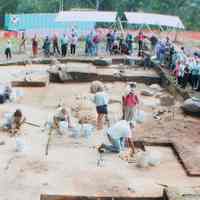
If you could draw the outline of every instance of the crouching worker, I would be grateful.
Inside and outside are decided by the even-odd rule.
[[[134,131],[135,125],[136,124],[132,122],[130,123],[124,120],[121,120],[112,126],[108,129],[106,134],[107,134],[108,139],[111,144],[110,145],[102,144],[98,149],[99,152],[102,153],[106,151],[114,153],[120,153],[120,152],[124,147],[125,140],[126,140],[130,149],[130,151],[131,155],[135,153],[134,143],[132,137]]]
[[[60,131],[60,122],[66,122],[68,126],[69,129],[71,126],[71,119],[69,113],[65,108],[61,107],[59,107],[56,111],[53,117],[53,128],[57,130],[59,134],[63,135],[62,134]]]
[[[26,120],[22,113],[20,109],[17,109],[7,121],[7,122],[4,127],[4,130],[7,131],[8,131],[13,135],[17,134],[21,127],[23,123],[25,123]]]

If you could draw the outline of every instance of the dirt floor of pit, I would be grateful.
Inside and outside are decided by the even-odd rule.
[[[170,148],[151,147],[151,149],[156,149],[162,152],[162,164],[154,168],[144,169],[137,169],[134,163],[130,164],[122,160],[116,155],[105,155],[102,167],[97,167],[98,154],[93,147],[98,144],[107,141],[103,131],[94,133],[90,138],[82,138],[74,139],[70,138],[66,135],[62,136],[55,135],[49,150],[49,156],[45,158],[45,145],[47,141],[47,134],[38,129],[25,125],[22,130],[20,138],[22,138],[28,146],[27,150],[22,153],[15,153],[15,138],[10,138],[4,133],[0,133],[0,141],[5,141],[5,145],[0,146],[0,171],[1,175],[0,180],[0,195],[2,200],[23,200],[28,199],[32,200],[39,199],[40,193],[79,195],[99,195],[142,196],[155,197],[162,196],[162,187],[158,184],[164,184],[172,186],[182,185],[183,186],[195,186],[200,184],[200,178],[196,178],[188,177],[180,164],[172,152]],[[197,171],[199,164],[199,137],[198,133],[188,136],[190,126],[197,128],[199,121],[189,117],[184,121],[185,125],[183,127],[181,122],[185,119],[179,109],[179,101],[176,109],[175,120],[171,121],[169,118],[170,113],[164,115],[160,121],[156,121],[151,114],[158,109],[169,109],[159,107],[159,99],[155,97],[142,97],[141,109],[145,111],[145,123],[137,125],[137,130],[135,134],[135,138],[159,142],[163,141],[174,142],[179,140],[180,147],[184,148],[192,145],[195,151],[183,151],[183,156],[185,155],[189,161],[195,161]],[[21,108],[29,121],[42,125],[47,119],[61,100],[69,107],[75,105],[77,97],[89,95],[89,88],[90,84],[51,84],[45,88],[33,88],[23,89],[25,95],[19,103],[5,104],[0,106],[1,113],[8,111],[12,111],[16,108]],[[119,103],[125,87],[124,83],[117,82],[106,84],[111,98],[114,102],[109,107],[110,115],[113,119],[117,119],[121,117],[121,104]],[[138,84],[138,91],[148,87],[142,84]],[[93,106],[91,111],[95,112],[95,106]],[[2,75],[5,79],[6,70]],[[190,162],[191,168],[193,167],[192,162]],[[132,191],[127,189],[132,187]],[[182,140],[180,143],[179,135]]]

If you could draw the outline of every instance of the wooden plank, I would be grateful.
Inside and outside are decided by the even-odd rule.
[[[44,195],[44,194],[40,196],[40,200],[161,200],[164,198],[162,197],[123,197],[117,196],[119,197],[108,196],[104,196],[100,197],[98,196],[94,197],[96,196],[89,197],[91,196],[72,196],[56,195]]]
[[[48,85],[48,81],[35,82],[33,81],[28,82],[22,81],[12,81],[11,84],[13,87],[46,87],[44,86]]]

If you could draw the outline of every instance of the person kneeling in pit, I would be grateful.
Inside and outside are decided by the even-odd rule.
[[[17,134],[21,127],[24,122],[25,124],[26,119],[27,118],[23,117],[23,115],[20,109],[17,109],[13,114],[9,120],[8,121],[4,128],[5,130],[10,132],[13,135]]]
[[[63,121],[67,122],[69,129],[71,126],[71,121],[70,116],[66,109],[62,107],[59,107],[56,111],[56,112],[53,117],[53,128],[57,130],[59,134],[63,135],[62,134],[59,130],[60,130],[60,122],[64,122]]]
[[[106,151],[114,153],[120,153],[121,150],[123,150],[125,141],[127,138],[128,146],[130,149],[130,153],[132,156],[135,152],[134,143],[132,137],[134,131],[135,125],[135,123],[133,122],[128,122],[124,120],[122,120],[111,126],[107,131],[107,135],[108,139],[111,144],[111,145],[102,144],[98,149],[99,153],[103,153]]]

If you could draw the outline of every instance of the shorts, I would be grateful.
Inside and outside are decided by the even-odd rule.
[[[108,112],[107,105],[103,105],[101,106],[97,106],[96,109],[98,114],[108,114]]]

